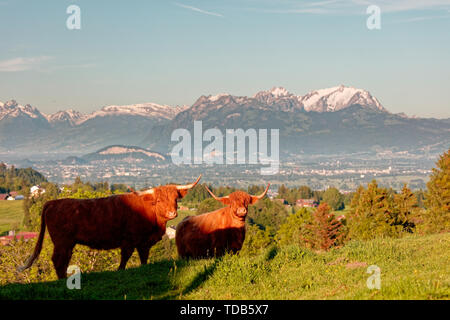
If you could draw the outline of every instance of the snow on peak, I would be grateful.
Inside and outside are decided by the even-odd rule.
[[[187,109],[189,106],[179,106],[173,107],[165,105],[160,105],[153,103],[141,103],[143,104],[123,105],[114,105],[106,106],[99,110],[88,114],[81,113],[73,109],[69,109],[64,111],[59,111],[46,117],[49,123],[68,122],[72,125],[79,125],[90,119],[98,117],[113,116],[120,116],[124,115],[133,116],[140,116],[150,118],[157,118],[172,119],[179,113]]]
[[[16,118],[20,116],[24,116],[35,119],[40,118],[45,118],[39,111],[38,109],[28,104],[24,106],[20,105],[14,100],[11,100],[1,104],[0,109],[0,120],[7,117],[12,118]]]
[[[83,120],[84,116],[83,114],[79,112],[72,109],[68,109],[70,110],[55,112],[57,113],[47,116],[47,118],[50,123],[59,122],[70,122],[71,124],[75,124]]]
[[[292,95],[284,88],[282,87],[274,87],[268,92],[270,93],[275,97],[280,97]]]
[[[167,119],[171,119],[177,114],[181,111],[185,109],[185,107],[173,107],[166,105],[160,105],[153,103],[142,103],[144,104],[122,105],[123,106],[114,105],[103,107],[100,111],[96,111],[87,117],[90,118],[98,116],[113,115],[128,115],[150,117],[161,117]]]
[[[261,91],[254,95],[255,99],[273,106],[280,106],[289,111],[300,110],[322,112],[331,112],[341,110],[349,106],[358,104],[382,111],[386,111],[375,97],[371,96],[368,91],[343,85],[339,85],[334,87],[316,90],[310,92],[303,96],[299,96],[292,94],[282,87],[275,87],[268,91]]]
[[[228,96],[230,95],[226,93],[220,93],[220,94],[212,96],[213,95],[208,96],[208,100],[212,102],[214,102],[218,100],[223,97]]]
[[[273,99],[292,96],[292,94],[282,87],[273,87],[273,88],[267,91],[261,91],[255,94],[253,98],[266,99]]]
[[[173,107],[165,105],[160,105],[153,103],[141,103],[143,104],[123,105],[112,105],[103,107],[101,110],[95,111],[89,114],[83,114],[72,109],[61,111],[47,117],[49,122],[53,122],[68,121],[72,124],[77,125],[81,124],[86,121],[97,117],[125,115],[132,116],[139,116],[151,118],[157,117],[159,118],[172,119],[180,112],[185,110],[188,106],[179,106]]]
[[[305,111],[329,112],[341,110],[349,106],[356,104],[373,107],[379,110],[385,111],[377,99],[372,96],[368,91],[351,87],[340,85],[341,86],[317,90],[311,92],[302,97],[299,97],[299,101],[303,104]]]

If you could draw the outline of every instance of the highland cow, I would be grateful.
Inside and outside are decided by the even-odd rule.
[[[269,183],[264,192],[258,196],[253,196],[241,191],[236,191],[227,196],[221,198],[216,196],[206,187],[207,191],[217,200],[223,203],[227,206],[218,210],[196,216],[189,216],[179,223],[176,230],[176,243],[179,255],[184,258],[200,258],[204,257],[221,256],[228,251],[235,253],[241,249],[245,238],[245,221],[248,211],[248,206],[254,204],[265,196],[270,185]]]
[[[22,271],[30,267],[41,252],[46,226],[54,246],[52,259],[58,278],[65,278],[75,244],[87,245],[91,248],[105,250],[121,248],[121,259],[119,269],[124,269],[135,248],[138,252],[142,265],[147,263],[150,248],[162,238],[166,230],[166,222],[177,217],[177,200],[182,198],[200,181],[201,175],[194,183],[186,185],[169,185],[152,188],[142,191],[129,193],[96,199],[60,199],[46,202],[43,208],[40,233],[33,253],[18,271]]]

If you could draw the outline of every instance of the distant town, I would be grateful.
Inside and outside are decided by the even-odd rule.
[[[323,190],[331,186],[338,188],[342,193],[354,191],[359,185],[364,185],[375,179],[382,185],[398,190],[406,183],[413,190],[425,189],[428,178],[438,156],[433,154],[425,155],[414,155],[407,152],[397,153],[379,153],[371,154],[331,155],[309,155],[288,157],[281,161],[279,173],[275,175],[260,175],[260,165],[174,165],[169,162],[161,163],[151,163],[131,157],[125,158],[118,161],[92,161],[83,164],[52,161],[34,161],[31,166],[36,170],[40,172],[50,181],[62,184],[71,183],[78,177],[84,180],[93,182],[106,181],[110,183],[126,183],[137,189],[172,182],[178,182],[195,177],[202,173],[205,181],[212,184],[229,185],[239,187],[246,187],[250,184],[264,184],[270,180],[273,189],[283,184],[287,186],[295,186],[306,185],[316,190]],[[6,163],[20,167],[24,167],[23,161],[16,161],[12,160]]]

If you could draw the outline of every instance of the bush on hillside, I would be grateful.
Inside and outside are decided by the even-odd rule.
[[[261,252],[266,248],[271,245],[274,241],[270,234],[269,230],[264,230],[260,229],[257,225],[246,225],[246,231],[245,240],[242,248],[239,254],[242,255],[255,255]]]
[[[276,201],[272,201],[267,198],[263,198],[265,199],[260,200],[254,205],[249,206],[248,219],[249,224],[253,224],[259,226],[259,228],[269,231],[272,237],[276,234],[280,227],[285,222],[289,215],[289,213],[282,204]]]
[[[309,232],[305,225],[311,224],[313,219],[312,213],[305,208],[302,208],[295,213],[289,216],[286,220],[286,222],[281,225],[277,234],[276,239],[280,246],[291,245],[291,244],[303,246],[305,241],[301,240],[306,237]]]

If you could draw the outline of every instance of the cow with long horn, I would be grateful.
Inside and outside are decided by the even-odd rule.
[[[179,223],[176,229],[176,243],[178,251],[180,257],[187,258],[200,258],[204,257],[221,256],[228,251],[235,253],[241,249],[245,238],[245,221],[248,211],[248,206],[254,204],[265,196],[269,188],[270,184],[268,184],[264,192],[258,196],[253,196],[241,191],[236,191],[225,197],[217,197],[205,186],[212,197],[227,206],[212,212],[206,213],[196,216],[189,216]]]
[[[134,250],[137,249],[142,265],[147,263],[150,248],[162,238],[166,230],[166,222],[177,217],[177,201],[182,198],[197,184],[201,177],[201,174],[194,183],[183,185],[169,185],[151,188],[146,190],[96,199],[60,199],[46,202],[42,211],[41,228],[37,243],[33,253],[18,271],[22,271],[30,267],[41,252],[46,226],[54,245],[54,249],[52,259],[58,278],[65,278],[74,246],[78,244],[89,246],[89,248],[107,250],[121,247],[121,260],[119,269],[124,269]]]

